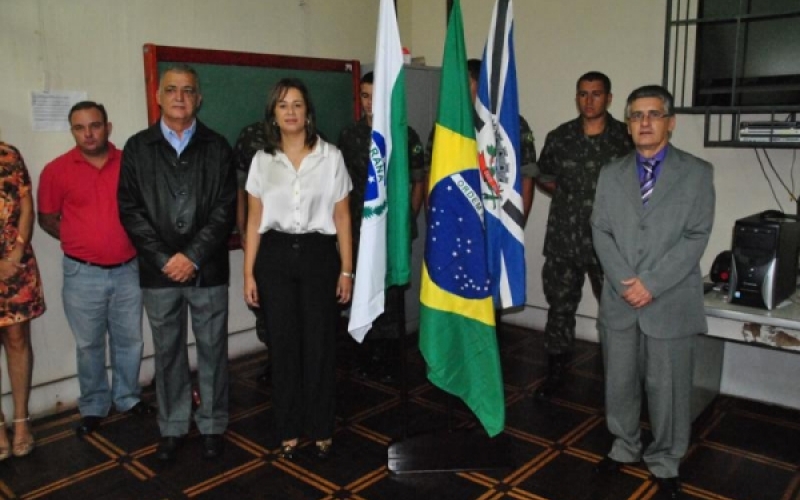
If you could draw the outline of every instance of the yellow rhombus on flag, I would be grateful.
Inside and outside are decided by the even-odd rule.
[[[476,415],[490,436],[498,435],[504,429],[505,413],[503,385],[495,326],[494,310],[487,264],[479,172],[477,165],[477,151],[468,81],[460,4],[456,0],[451,11],[443,60],[439,106],[434,141],[428,200],[427,229],[421,293],[420,330],[420,348],[428,367],[428,377],[433,384],[463,400]]]

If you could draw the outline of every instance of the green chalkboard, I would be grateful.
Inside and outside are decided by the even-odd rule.
[[[193,64],[200,77],[203,100],[198,116],[206,125],[223,135],[232,146],[243,127],[264,118],[266,102],[271,89],[280,79],[288,77],[299,78],[306,84],[317,112],[317,122],[320,133],[330,141],[336,142],[340,130],[353,121],[353,107],[352,76],[345,73],[329,73],[311,70],[293,70],[229,65]],[[175,63],[159,63],[160,74]]]
[[[233,145],[243,127],[263,119],[268,93],[280,78],[292,77],[301,79],[306,85],[316,108],[318,129],[326,139],[335,143],[341,130],[356,118],[359,108],[357,93],[360,70],[358,61],[309,58],[189,48],[148,45],[144,47],[149,119],[152,124],[161,116],[155,99],[159,76],[167,69],[177,63],[189,64],[197,71],[200,77],[203,100],[198,116],[206,125],[220,133]]]

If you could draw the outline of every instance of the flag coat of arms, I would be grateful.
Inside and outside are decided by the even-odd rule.
[[[495,305],[498,309],[523,306],[526,294],[524,234],[524,215],[520,166],[520,122],[513,39],[513,0],[497,0],[494,8],[487,41],[484,52],[475,106],[476,112],[476,128],[482,184],[482,193],[485,209],[485,223],[488,243],[487,255]]]
[[[403,57],[393,0],[380,0],[373,92],[373,125],[367,186],[365,192],[364,206],[353,296],[348,331],[360,343],[372,327],[372,323],[384,310],[386,286],[408,284],[410,277],[410,209],[405,76],[403,69]]]
[[[451,11],[444,51],[439,105],[434,140],[428,197],[427,230],[421,289],[420,330],[420,348],[428,367],[428,378],[436,386],[462,399],[476,415],[491,437],[503,431],[505,418],[504,394],[497,341],[490,278],[488,274],[479,171],[477,167],[477,146],[469,91],[460,4],[456,0]]]

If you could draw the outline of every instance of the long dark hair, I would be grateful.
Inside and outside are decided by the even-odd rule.
[[[306,135],[305,142],[306,146],[312,148],[316,145],[317,137],[316,119],[315,108],[307,88],[301,80],[296,78],[284,78],[277,82],[271,91],[268,100],[265,111],[265,128],[267,140],[265,151],[269,153],[274,153],[280,150],[281,136],[280,129],[275,120],[275,109],[277,105],[290,89],[295,89],[300,92],[306,105],[306,121],[304,125]]]

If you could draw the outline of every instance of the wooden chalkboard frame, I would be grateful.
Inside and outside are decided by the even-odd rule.
[[[359,96],[360,64],[359,60],[347,60],[301,57],[293,56],[182,47],[151,44],[144,44],[143,48],[146,96],[148,113],[148,124],[153,125],[160,117],[160,109],[156,100],[159,81],[159,63],[163,62],[247,66],[289,69],[352,73],[353,95]],[[357,119],[361,114],[360,99],[356,98],[354,102],[353,119]]]

